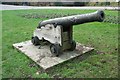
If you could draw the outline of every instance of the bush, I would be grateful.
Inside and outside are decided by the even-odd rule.
[[[118,3],[116,2],[89,2],[89,3],[85,5],[87,6],[114,6],[112,7],[118,6]]]

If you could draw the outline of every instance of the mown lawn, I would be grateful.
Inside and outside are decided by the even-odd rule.
[[[50,15],[59,14],[78,14],[92,12],[96,11],[94,10],[14,10],[12,11],[2,11],[2,60],[2,77],[5,78],[22,78],[29,77],[36,78],[34,77],[41,78],[61,77],[78,78],[113,78],[118,77],[118,60],[117,62],[118,56],[118,25],[116,24],[107,23],[101,22],[103,23],[96,22],[83,24],[74,26],[74,32],[73,30],[74,39],[78,42],[79,42],[88,46],[91,46],[95,48],[95,50],[89,53],[84,54],[77,58],[66,62],[56,66],[49,70],[45,72],[34,62],[25,55],[18,51],[12,47],[12,44],[24,41],[31,39],[32,34],[34,30],[38,25],[39,21],[43,20],[48,18],[30,18],[21,16],[21,15],[28,14],[40,14],[44,16],[47,15],[52,14]],[[104,12],[108,15],[114,15],[112,16],[118,15],[118,11],[106,11]]]

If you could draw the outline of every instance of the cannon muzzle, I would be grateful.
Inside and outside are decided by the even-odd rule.
[[[39,27],[44,26],[48,24],[60,25],[65,26],[69,26],[81,24],[85,23],[99,21],[97,22],[102,22],[104,20],[105,16],[104,12],[100,10],[97,11],[92,13],[91,13],[79,15],[68,16],[66,17],[57,18],[46,20],[43,21],[39,23]]]

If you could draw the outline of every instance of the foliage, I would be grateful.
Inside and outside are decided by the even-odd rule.
[[[108,6],[117,7],[119,3],[117,2],[88,2],[90,3],[86,4],[86,6]]]

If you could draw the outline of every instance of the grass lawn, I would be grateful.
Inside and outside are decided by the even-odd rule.
[[[29,77],[36,78],[34,77],[41,78],[66,77],[73,78],[71,77],[78,78],[113,78],[118,77],[118,60],[117,62],[118,56],[118,25],[116,24],[107,23],[101,22],[103,23],[96,22],[77,25],[74,28],[73,34],[74,36],[74,40],[83,44],[94,47],[95,49],[94,51],[83,55],[79,57],[61,64],[56,66],[50,70],[45,72],[34,62],[25,55],[18,51],[12,47],[12,44],[24,41],[31,39],[32,34],[35,29],[38,25],[39,21],[41,20],[48,19],[43,17],[41,18],[29,18],[23,17],[20,15],[29,14],[39,14],[44,16],[48,15],[61,14],[74,14],[94,12],[94,10],[14,10],[12,11],[2,11],[2,51],[2,77],[5,78],[20,78]],[[112,16],[118,15],[118,11],[105,11],[106,15],[114,15]]]

